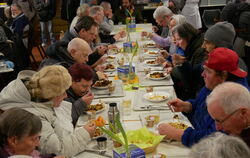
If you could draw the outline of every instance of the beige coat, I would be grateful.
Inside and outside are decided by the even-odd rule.
[[[6,110],[14,107],[18,107],[28,111],[40,117],[42,123],[42,127],[40,148],[42,153],[54,153],[59,155],[72,156],[77,154],[85,150],[86,146],[91,139],[89,133],[83,128],[79,128],[71,132],[62,127],[62,123],[58,118],[50,102],[44,103],[37,103],[30,101],[31,97],[24,84],[20,79],[15,79],[17,80],[12,81],[8,86],[4,88],[0,94],[0,109]]]

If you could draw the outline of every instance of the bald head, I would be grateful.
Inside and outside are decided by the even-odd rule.
[[[78,63],[86,63],[88,60],[88,55],[93,52],[92,51],[88,43],[84,40],[80,38],[75,38],[71,40],[68,45],[67,49],[70,54],[77,64]]]

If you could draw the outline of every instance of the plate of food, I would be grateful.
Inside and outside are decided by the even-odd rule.
[[[150,50],[144,53],[148,56],[155,57],[157,57],[159,55],[158,51],[155,51],[151,50],[153,51]]]
[[[164,80],[165,79],[170,75],[162,72],[157,72],[159,71],[155,72],[152,72],[148,74],[147,73],[147,78],[151,79],[152,80]]]
[[[92,104],[87,107],[87,112],[91,112],[100,113],[104,111],[106,106],[105,105],[104,103],[95,103],[97,104]]]
[[[159,62],[158,64],[156,60],[146,60],[145,63],[146,65],[151,66],[158,66],[159,64]]]
[[[144,48],[156,48],[156,44],[154,43],[146,43],[145,45],[144,43]]]
[[[161,102],[167,100],[169,97],[170,96],[169,93],[165,92],[149,92],[151,93],[147,93],[143,95],[143,98],[147,100],[147,101],[154,102]]]
[[[98,89],[107,89],[110,83],[111,85],[112,83],[112,81],[107,80],[103,79],[101,80],[99,80],[95,82],[92,86],[93,88]]]
[[[111,72],[115,71],[115,66],[112,64],[107,64],[104,69],[105,72]]]
[[[113,62],[114,61],[116,57],[114,56],[111,55],[107,56],[107,60],[106,58],[107,62]]]

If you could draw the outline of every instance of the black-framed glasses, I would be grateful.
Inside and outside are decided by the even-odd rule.
[[[215,118],[215,122],[219,124],[222,124],[232,116],[237,112],[241,110],[239,109],[237,109],[235,110],[224,118],[225,119],[220,120],[216,120]]]

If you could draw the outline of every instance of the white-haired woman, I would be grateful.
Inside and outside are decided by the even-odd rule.
[[[5,110],[9,109],[13,107],[18,107],[28,111],[38,116],[42,120],[41,142],[40,146],[42,153],[53,153],[68,156],[72,156],[78,153],[83,151],[93,135],[95,131],[95,124],[88,124],[81,128],[74,130],[72,124],[71,129],[65,128],[65,122],[61,121],[57,114],[55,109],[60,106],[63,100],[67,95],[65,91],[70,87],[72,83],[70,74],[69,74],[67,69],[61,66],[57,66],[48,66],[43,68],[39,71],[33,74],[19,75],[19,77],[4,88],[0,94],[0,109]]]

